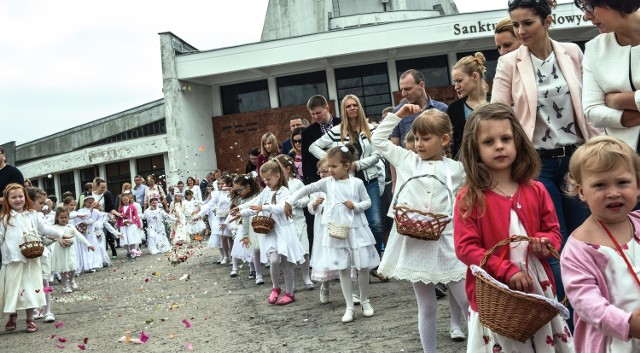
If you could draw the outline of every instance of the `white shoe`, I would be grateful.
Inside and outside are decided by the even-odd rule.
[[[221,260],[220,264],[223,265],[227,264],[228,263],[228,259],[229,258],[225,257]]]
[[[75,290],[76,289],[78,289],[78,285],[76,281],[74,280],[72,280],[71,284],[71,288]]]
[[[352,298],[354,306],[355,305],[360,305],[361,303],[359,298],[358,295],[354,294],[352,294]]]
[[[460,328],[455,328],[450,330],[450,336],[453,341],[460,342],[464,341],[466,338],[465,334],[464,334]]]
[[[230,277],[234,278],[238,276],[237,274],[237,270],[232,270],[230,273]]]
[[[348,323],[354,321],[354,311],[352,308],[348,308],[345,310],[345,314],[343,316],[341,321],[344,323]]]
[[[38,309],[34,315],[34,320],[38,320],[43,318],[44,317],[43,312],[43,311]]]
[[[51,313],[49,313],[44,316],[44,322],[46,323],[50,323],[55,322],[55,316]]]
[[[66,287],[63,289],[64,293],[72,293],[73,291],[70,287]]]
[[[330,295],[329,289],[327,286],[326,288],[324,283],[322,283],[320,289],[320,302],[323,304],[325,304],[329,302],[329,293]]]
[[[374,310],[371,305],[369,301],[370,300],[367,300],[363,302],[362,303],[363,316],[368,317],[372,317],[374,314]]]
[[[264,285],[265,282],[264,281],[262,277],[256,277],[256,285]]]

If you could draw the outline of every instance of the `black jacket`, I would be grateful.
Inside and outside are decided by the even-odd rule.
[[[322,129],[319,124],[316,122],[303,130],[301,135],[302,143],[302,162],[303,180],[304,184],[309,184],[320,179],[319,175],[317,173],[317,165],[318,159],[313,154],[309,152],[309,146],[323,135]],[[335,126],[341,123],[341,119],[337,117],[333,117],[332,125]]]

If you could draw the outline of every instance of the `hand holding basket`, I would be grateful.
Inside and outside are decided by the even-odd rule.
[[[44,252],[45,245],[38,236],[34,233],[24,233],[23,236],[23,243],[20,244],[19,247],[22,254],[25,258],[31,259],[40,257]]]
[[[254,232],[261,234],[266,234],[270,232],[275,224],[275,220],[272,217],[270,213],[269,216],[259,215],[262,211],[252,218],[251,223]]]
[[[329,215],[330,219],[328,226],[328,233],[330,237],[340,240],[344,240],[347,238],[351,228],[351,224],[353,221],[353,211],[347,207],[343,202],[335,204],[332,208]],[[340,219],[333,217],[334,211],[338,205],[341,205],[347,209],[347,219]]]
[[[398,233],[415,239],[433,241],[438,240],[446,227],[452,221],[453,205],[453,197],[452,192],[446,184],[434,175],[430,174],[425,174],[414,176],[410,178],[402,184],[394,200],[392,205],[395,212],[395,220]],[[398,200],[402,192],[411,180],[425,177],[432,178],[443,186],[447,193],[449,214],[438,214],[423,210],[418,209],[403,205],[398,206]]]

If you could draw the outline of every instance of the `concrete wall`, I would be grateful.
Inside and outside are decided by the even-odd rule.
[[[338,0],[339,17],[352,15],[359,14],[364,14],[377,12],[381,12],[385,11],[384,5],[381,0],[367,0],[363,1],[353,0]],[[335,11],[337,7],[333,7],[333,18],[338,17],[338,13]]]
[[[265,41],[293,37],[322,32],[328,30],[328,13],[332,11],[332,5],[331,0],[318,0],[314,1],[304,0],[270,0],[268,6],[262,33],[261,37],[261,41]]]
[[[330,19],[329,26],[331,30],[344,29],[353,27],[357,27],[402,21],[440,16],[439,11],[411,10],[405,10],[401,11],[382,12],[336,17]]]
[[[160,120],[164,118],[164,113],[163,100],[160,99],[95,121],[72,128],[52,135],[19,145],[16,150],[16,156],[18,163],[36,158],[41,158],[60,155],[105,138],[116,135],[122,132]]]

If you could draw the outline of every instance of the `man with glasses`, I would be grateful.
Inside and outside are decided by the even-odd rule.
[[[298,128],[306,128],[309,124],[309,120],[305,119],[298,115],[294,115],[289,119],[289,124],[291,133]],[[282,154],[289,154],[289,153],[293,147],[293,143],[290,138],[286,140],[281,143],[282,147]]]

